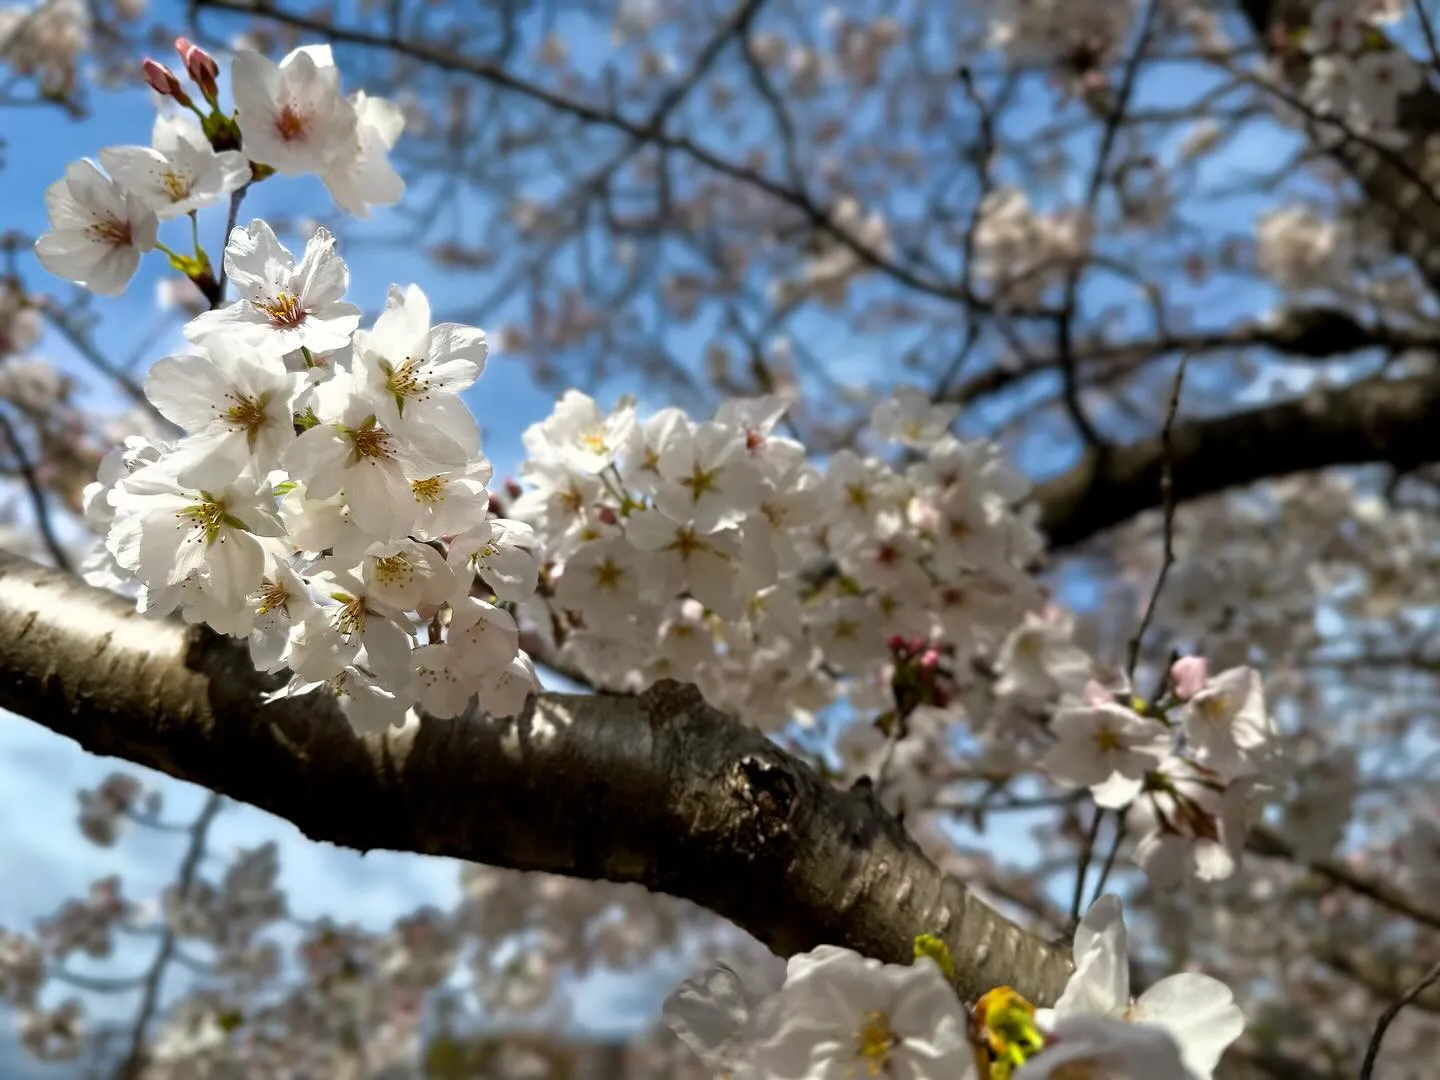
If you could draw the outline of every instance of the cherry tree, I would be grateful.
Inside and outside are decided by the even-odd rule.
[[[1424,2],[999,0],[922,9],[801,3],[466,5],[194,0],[184,11],[122,0],[43,0],[0,12],[5,101],[81,122],[102,95],[143,83],[156,107],[150,146],[105,143],[28,197],[44,229],[7,233],[0,313],[0,431],[14,493],[0,575],[0,705],[97,753],[209,789],[192,823],[168,823],[147,776],[122,769],[79,799],[81,832],[103,847],[136,830],[177,830],[185,845],[172,887],[152,901],[107,876],[39,924],[0,930],[0,992],[30,1053],[118,1078],[602,1076],[1112,1078],[1428,1076],[1440,984],[1433,642],[1440,218],[1429,121],[1437,113],[1435,16]],[[416,911],[382,934],[290,916],[273,844],[211,866],[209,829],[227,798],[273,812],[319,842],[464,859],[460,904]],[[698,958],[639,1041],[581,1048],[519,1032],[480,1034],[479,1020],[543,1018],[575,970],[642,970],[667,948]],[[107,354],[104,304],[160,265],[186,351],[142,356],[140,377]],[[487,372],[518,359],[554,399],[506,476],[481,433],[507,405],[486,391]],[[431,276],[362,296],[349,274],[376,242],[426,258]],[[60,340],[132,407],[118,420],[98,415],[38,350]],[[252,198],[315,177],[330,204],[323,216],[247,212]],[[96,973],[121,933],[157,941],[142,976]],[[89,1002],[108,993],[135,999],[130,1023],[89,1022]]]

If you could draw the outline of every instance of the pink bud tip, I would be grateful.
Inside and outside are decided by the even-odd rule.
[[[907,641],[902,635],[896,634],[890,637],[887,642],[887,649],[893,653],[901,653],[907,651]]]
[[[142,67],[143,75],[146,83],[162,95],[174,97],[180,96],[183,92],[177,76],[164,65],[153,59],[147,58],[143,62]]]
[[[1204,657],[1194,656],[1179,659],[1172,665],[1170,675],[1175,696],[1183,701],[1189,700],[1203,688],[1208,678],[1207,663]]]
[[[213,56],[184,37],[180,37],[175,40],[175,47],[189,75],[201,89],[207,100],[212,99],[217,95],[217,79],[219,72],[218,64]]]
[[[519,483],[511,479],[506,479],[505,484],[506,495],[513,499],[517,499],[522,495],[523,490]]]
[[[923,670],[932,671],[938,668],[941,662],[941,655],[937,649],[929,648],[922,653],[918,661],[919,665]]]
[[[598,517],[604,524],[612,526],[618,524],[618,516],[613,508],[606,506],[602,506],[598,512]]]

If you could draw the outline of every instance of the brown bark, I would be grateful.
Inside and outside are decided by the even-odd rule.
[[[260,807],[292,822],[309,837],[364,851],[383,848],[639,885],[688,899],[732,920],[783,955],[834,942],[891,962],[909,961],[916,933],[936,933],[947,941],[957,961],[957,987],[967,998],[1005,983],[1042,1002],[1055,999],[1069,974],[1068,956],[1016,927],[939,870],[865,790],[840,791],[756,731],[708,707],[693,689],[667,682],[638,697],[543,694],[517,720],[432,720],[388,736],[356,737],[330,700],[314,697],[262,704],[263,684],[242,648],[205,630],[138,616],[131,603],[11,554],[0,555],[0,705],[73,739],[91,752],[124,758]]]

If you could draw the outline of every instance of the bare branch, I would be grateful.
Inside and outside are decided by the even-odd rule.
[[[1424,376],[1398,380],[1371,380],[1341,388],[1316,391],[1299,398],[1175,426],[1171,434],[1174,499],[1179,503],[1270,478],[1339,465],[1387,463],[1410,469],[1440,458],[1434,432],[1440,421],[1440,380]],[[1035,497],[1041,508],[1040,524],[1055,547],[1072,546],[1160,504],[1161,474],[1166,455],[1163,440],[1157,437],[1087,455],[1075,469],[1036,488]]]
[[[1371,1080],[1374,1068],[1383,1039],[1389,1027],[1402,1010],[1431,986],[1440,983],[1440,963],[1436,963],[1423,977],[1394,1004],[1385,1010],[1377,1022],[1375,1029],[1368,1046],[1360,1071],[1360,1080]]]

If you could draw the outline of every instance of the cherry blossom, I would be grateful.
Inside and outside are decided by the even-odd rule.
[[[44,193],[51,228],[36,241],[35,254],[47,270],[104,296],[120,295],[137,269],[141,254],[155,247],[158,218],[140,197],[101,173],[92,162],[83,159],[68,166],[65,177],[52,184]]]
[[[155,211],[160,220],[167,220],[216,203],[249,181],[251,173],[244,155],[237,151],[215,152],[193,114],[183,112],[156,116],[151,147],[119,147],[100,150],[99,162],[119,184]]]
[[[357,307],[342,300],[348,286],[348,268],[335,250],[334,238],[324,229],[317,230],[308,241],[299,266],[265,221],[257,219],[245,228],[235,228],[225,247],[225,269],[243,299],[227,307],[203,313],[185,325],[187,339],[202,344],[213,336],[230,336],[278,357],[303,349],[320,354],[347,347],[360,319]]]

